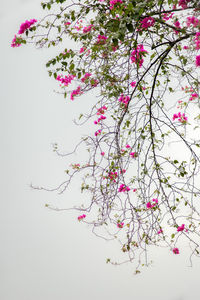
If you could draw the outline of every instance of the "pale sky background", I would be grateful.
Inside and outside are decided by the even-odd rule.
[[[200,260],[195,259],[193,268],[188,267],[187,249],[179,255],[175,256],[169,250],[157,249],[153,252],[154,263],[152,267],[145,268],[141,275],[133,276],[134,268],[131,264],[117,267],[104,263],[107,257],[117,256],[119,249],[117,244],[108,243],[95,237],[86,224],[77,222],[77,212],[60,212],[52,211],[44,207],[45,203],[53,203],[57,206],[73,206],[79,194],[74,190],[61,196],[41,191],[30,190],[29,184],[42,185],[52,187],[64,180],[64,172],[68,164],[65,159],[59,159],[52,151],[51,144],[56,141],[64,150],[71,150],[79,139],[81,130],[73,125],[72,120],[82,111],[84,104],[80,101],[68,102],[61,96],[52,92],[57,87],[55,80],[49,78],[45,66],[46,59],[55,53],[57,49],[47,50],[37,50],[30,46],[23,46],[12,50],[10,43],[20,24],[27,19],[35,18],[39,19],[43,12],[39,0],[11,0],[7,2],[1,0],[0,21],[0,37],[1,41],[0,72],[1,99],[0,103],[1,171],[1,190],[0,235],[1,242],[0,253],[0,300],[76,300],[80,299],[95,300],[109,299],[122,300],[174,300],[199,299],[199,288]]]

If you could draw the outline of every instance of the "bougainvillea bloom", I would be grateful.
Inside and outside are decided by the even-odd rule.
[[[185,224],[183,224],[177,228],[178,233],[179,232],[184,230],[185,226]]]
[[[158,204],[158,199],[152,199],[153,203],[151,201],[147,202],[146,206],[148,210],[149,209],[150,209],[154,207]]]
[[[17,35],[15,35],[12,41],[11,46],[12,47],[14,48],[17,47],[21,46],[20,39],[22,38],[15,36]]]
[[[182,115],[180,111],[178,114],[174,114],[173,117],[173,121],[177,119],[178,119],[178,121],[182,123],[186,123],[188,119],[187,118],[183,112]]]
[[[172,250],[174,254],[179,254],[179,249],[177,248],[173,248],[173,250]]]
[[[110,0],[110,6],[111,4],[110,9],[112,10],[116,4],[120,3],[124,3],[123,2],[122,0]]]
[[[135,156],[135,152],[131,152],[130,155],[133,159]]]
[[[81,88],[79,85],[77,89],[72,91],[70,98],[72,100],[74,100],[74,96],[76,96],[82,94],[81,89]]]
[[[134,81],[130,83],[131,87],[133,87],[133,89],[136,85],[136,82]]]
[[[118,100],[118,101],[122,103],[126,106],[127,106],[128,102],[129,104],[130,98],[129,96],[125,96],[122,94]]]
[[[18,34],[22,34],[28,29],[35,23],[38,21],[35,19],[31,19],[30,21],[26,20],[25,22],[20,25],[20,30],[19,28]]]
[[[186,9],[187,8],[187,4],[191,1],[189,0],[179,0],[178,5],[182,7],[182,9]]]
[[[86,217],[86,215],[84,214],[77,217],[79,218],[76,218],[80,221]]]
[[[196,57],[196,66],[200,66],[200,55],[199,55],[197,56]]]
[[[74,75],[70,75],[62,77],[61,75],[58,75],[56,79],[57,80],[59,81],[66,86],[68,86],[75,77]]]
[[[130,191],[130,190],[129,186],[124,185],[126,184],[121,184],[118,190],[118,192],[125,192],[128,191],[126,192]]]
[[[123,228],[124,224],[124,222],[118,222],[117,225],[118,228]]]
[[[95,132],[95,136],[97,136],[102,133],[100,132],[103,130],[100,129]]]
[[[154,25],[155,23],[155,19],[150,16],[149,17],[145,17],[142,21],[141,19],[141,27],[144,29],[146,29]]]
[[[139,65],[139,67],[142,67],[144,61],[143,56],[147,53],[149,52],[145,50],[142,44],[139,44],[136,49],[133,50],[131,54],[131,57],[130,58],[132,63],[135,63]]]

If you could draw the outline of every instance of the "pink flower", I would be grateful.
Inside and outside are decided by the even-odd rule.
[[[129,144],[127,144],[126,146],[127,150],[129,148],[131,148]]]
[[[175,22],[174,23],[174,24],[177,29],[181,29],[180,23],[181,22],[177,21]],[[180,31],[176,30],[174,30],[177,35]]]
[[[157,233],[158,234],[163,233],[162,227]]]
[[[200,66],[200,55],[196,56],[196,65],[197,67]]]
[[[105,43],[108,38],[109,37],[107,37],[103,35],[98,35],[97,39],[97,43],[100,44],[105,44]]]
[[[130,155],[133,159],[135,156],[135,152],[131,152]]]
[[[147,209],[153,208],[152,207],[152,205],[150,201],[149,202],[148,201],[146,205]]]
[[[68,86],[75,77],[75,75],[70,75],[70,73],[67,77],[66,75],[63,79],[62,75],[58,75],[56,79],[57,80],[61,82],[63,84],[65,85],[63,86]]]
[[[142,67],[144,61],[143,56],[145,56],[146,52],[147,53],[149,52],[145,50],[142,44],[138,44],[136,49],[133,50],[131,54],[131,57],[130,58],[132,63],[135,63],[139,65],[139,67]]]
[[[187,7],[188,2],[192,1],[190,0],[179,0],[178,5],[182,7],[182,9],[186,9]]]
[[[117,225],[118,228],[123,228],[124,224],[123,222],[118,222]]]
[[[20,40],[23,40],[19,37],[18,37],[15,35],[12,41],[11,46],[12,47],[14,48],[17,47],[21,46]]]
[[[121,0],[110,0],[110,6],[111,4],[110,9],[112,10],[117,3],[123,3],[123,1]]]
[[[136,192],[138,190],[135,188],[134,187],[133,192]]]
[[[118,190],[118,192],[127,192],[125,191],[129,192],[130,190],[129,186],[124,185],[126,184],[121,184]]]
[[[72,22],[68,22],[64,23],[65,26],[69,26],[71,23]]]
[[[195,49],[196,47],[196,50],[199,50],[200,48],[200,32],[196,32],[194,41],[196,45]]]
[[[80,221],[86,217],[86,215],[84,214],[77,217],[79,218],[76,218]]]
[[[188,27],[192,24],[195,28],[196,27],[199,25],[199,21],[196,17],[192,16],[193,17],[187,17],[187,25]]]
[[[179,114],[174,114],[173,117],[173,121],[177,119],[178,119],[178,121],[185,124],[186,123],[188,119],[183,112],[183,114],[180,113],[182,112],[177,113]]]
[[[121,102],[126,106],[127,106],[130,100],[130,97],[129,96],[125,96],[122,94],[118,100],[120,102]]]
[[[194,99],[199,97],[197,93],[193,93],[189,99],[189,101],[195,100]]]
[[[152,26],[154,26],[155,22],[155,19],[150,16],[149,17],[145,17],[142,21],[141,19],[141,25],[143,29],[146,29]]]
[[[96,136],[100,135],[102,130],[100,129],[95,132],[95,136]]]
[[[101,155],[104,156],[105,154],[105,152],[101,152]]]
[[[133,87],[133,89],[136,85],[136,82],[134,81],[130,83],[131,87]]]
[[[185,226],[185,224],[183,224],[177,228],[178,233],[179,232],[184,230]]]
[[[83,33],[87,33],[91,31],[92,27],[94,27],[94,25],[90,24],[92,25],[86,26],[83,28]]]
[[[20,25],[20,30],[19,28],[18,34],[22,34],[28,29],[36,22],[38,21],[35,19],[31,19],[30,21],[26,20],[25,22]]]
[[[162,16],[163,20],[167,20],[166,21],[172,18],[174,13],[169,14],[171,13],[163,13]]]
[[[86,47],[82,47],[82,49],[81,47],[79,53],[83,53],[86,49]]]
[[[153,203],[151,201],[147,202],[146,206],[148,210],[149,209],[150,209],[156,206],[157,206],[158,202],[158,199],[152,199]]]
[[[74,96],[76,96],[82,94],[81,89],[81,88],[79,85],[78,88],[75,90],[73,90],[70,96],[70,99],[73,100],[74,100]]]
[[[86,81],[84,80],[87,80],[92,74],[90,73],[86,73],[82,79],[81,77],[81,81],[84,82]]]
[[[173,248],[173,250],[172,250],[174,254],[179,254],[179,249],[177,248]]]

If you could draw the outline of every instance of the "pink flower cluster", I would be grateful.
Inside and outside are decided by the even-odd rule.
[[[70,99],[73,100],[74,100],[74,96],[76,96],[82,94],[81,88],[79,85],[78,88],[75,90],[73,90],[70,96]]]
[[[80,221],[86,217],[86,215],[84,214],[79,216],[78,216],[77,220],[78,218],[78,221]]]
[[[130,97],[129,96],[125,96],[122,94],[118,100],[118,101],[122,103],[126,106],[127,106],[130,100]]]
[[[139,65],[139,67],[142,67],[144,61],[143,56],[147,53],[149,52],[145,50],[142,44],[139,44],[136,49],[133,50],[131,54],[131,57],[130,58],[132,63],[135,63]]]
[[[199,24],[200,23],[198,19],[194,16],[190,17],[187,17],[187,22],[186,23],[188,27],[192,24],[194,27],[197,27]]]
[[[162,16],[163,20],[167,21],[168,20],[172,18],[174,14],[175,13],[163,13]]]
[[[97,44],[105,44],[105,43],[108,38],[109,37],[107,37],[103,35],[98,35],[97,40]]]
[[[87,33],[91,31],[94,26],[95,25],[90,24],[92,25],[86,26],[83,28],[83,33]]]
[[[156,233],[159,234],[163,233],[163,231],[161,227],[160,230]]]
[[[17,47],[21,46],[20,39],[22,38],[15,36],[17,35],[15,35],[12,41],[11,46],[12,47],[14,48]]]
[[[75,75],[70,75],[63,77],[60,75],[58,75],[56,79],[57,80],[59,81],[66,86],[68,86],[75,77]]]
[[[178,248],[173,248],[173,250],[172,250],[174,254],[179,254],[180,253]]]
[[[197,67],[200,66],[200,55],[196,56],[196,65]]]
[[[142,20],[141,21],[141,27],[144,29],[146,29],[152,26],[154,26],[155,22],[155,19],[153,17],[149,16],[150,17],[146,17]]]
[[[126,192],[130,191],[130,190],[129,186],[127,186],[123,184],[121,184],[118,190],[118,192]]]
[[[191,95],[189,99],[189,101],[195,100],[194,99],[199,97],[200,96],[196,93],[195,93],[191,94]]]
[[[100,108],[99,108],[97,112],[97,115],[104,114],[107,109],[107,108],[108,107],[104,106]]]
[[[124,222],[118,222],[117,225],[118,228],[123,228],[124,224]]]
[[[195,49],[196,47],[196,50],[199,50],[200,48],[200,32],[197,32],[195,35],[195,39],[194,40],[196,45]]]
[[[86,73],[82,79],[81,77],[81,81],[84,82],[93,74],[90,73]]]
[[[180,23],[181,22],[177,21],[175,22],[174,23],[174,24],[177,29],[181,29]],[[179,34],[179,31],[178,30],[174,30],[176,34]]]
[[[101,121],[106,119],[106,116],[102,115],[98,118],[97,122],[95,119],[94,124],[96,125],[100,123]]]
[[[20,25],[20,30],[19,28],[18,34],[22,34],[28,29],[35,23],[38,21],[35,19],[31,19],[30,21],[26,20],[25,22]]]
[[[182,7],[182,9],[186,9],[188,7],[187,4],[191,1],[189,0],[179,0],[178,5]]]
[[[107,108],[108,107],[104,106],[100,108],[99,108],[97,112],[97,115],[101,115],[100,116],[97,121],[96,119],[94,122],[94,124],[97,124],[101,122],[101,121],[106,119],[106,116],[104,116],[105,110],[107,110]]]
[[[136,81],[132,81],[130,84],[133,89],[136,85]]]
[[[130,155],[133,159],[135,156],[135,152],[131,152]]]
[[[106,178],[112,181],[116,182],[116,178],[118,177],[118,174],[115,170],[114,172],[112,171],[108,173],[108,177],[107,175],[104,179]]]
[[[31,19],[30,21],[26,20],[25,22],[20,25],[20,30],[19,28],[18,34],[22,34],[28,29],[36,22],[38,21],[35,19]],[[21,46],[20,39],[22,40],[22,38],[20,37],[18,37],[15,35],[11,43],[11,47],[13,47],[13,48]]]
[[[183,112],[182,115],[180,111],[178,114],[174,114],[173,117],[173,121],[177,119],[178,119],[178,121],[182,123],[186,123],[188,119]]]
[[[79,53],[83,53],[86,49],[86,47],[81,47]]]
[[[95,132],[95,136],[96,136],[100,135],[102,130],[100,129]]]
[[[185,224],[180,225],[182,226],[178,226],[177,231],[178,232],[183,231],[185,228]]]
[[[147,209],[150,209],[154,207],[158,204],[158,199],[152,199],[153,202],[149,201],[149,203],[148,201],[146,205]]]
[[[122,5],[123,1],[121,0],[110,0],[110,6],[111,4],[110,9],[112,10],[117,3],[121,3]]]

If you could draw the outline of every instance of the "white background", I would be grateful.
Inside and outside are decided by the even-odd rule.
[[[0,171],[1,193],[0,228],[0,300],[76,300],[80,299],[97,300],[103,299],[130,300],[174,300],[199,299],[199,283],[200,261],[195,259],[193,268],[188,268],[187,248],[182,250],[180,255],[173,255],[169,250],[161,249],[155,249],[153,253],[154,262],[152,267],[143,270],[140,275],[133,276],[134,268],[131,264],[115,267],[105,263],[106,257],[116,256],[119,249],[116,244],[108,243],[93,236],[86,224],[77,222],[77,212],[56,212],[45,208],[45,203],[53,203],[57,206],[73,206],[79,194],[74,190],[61,196],[54,194],[33,190],[29,187],[30,183],[52,187],[60,183],[64,178],[64,172],[68,164],[64,159],[60,159],[52,152],[51,143],[58,142],[65,150],[71,150],[79,139],[80,129],[73,125],[72,120],[85,107],[81,99],[72,103],[52,91],[57,87],[55,80],[49,78],[45,66],[46,61],[56,53],[57,49],[37,50],[32,46],[22,46],[18,48],[12,49],[10,44],[21,23],[32,18],[39,19],[43,13],[39,0],[11,0],[7,2],[1,0],[0,21],[0,37],[1,41],[0,56],[0,84],[1,88],[0,111],[1,167]]]

